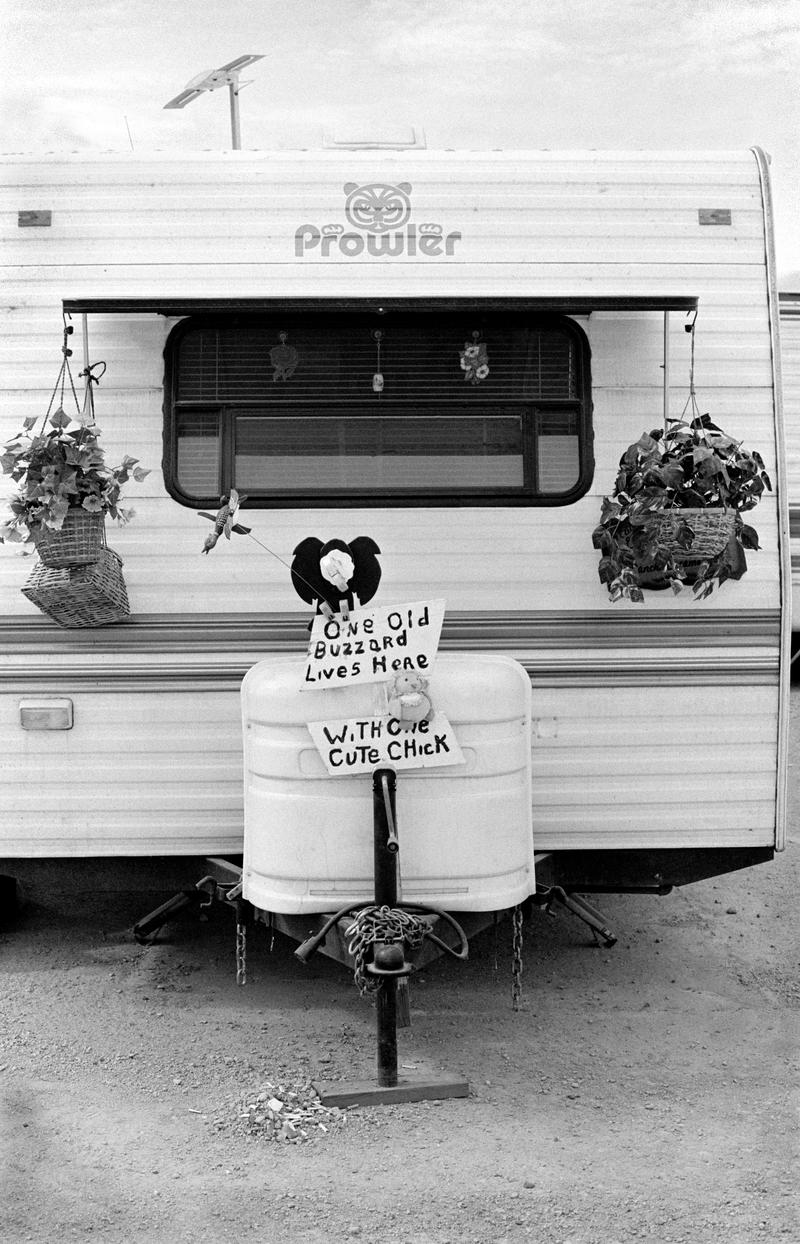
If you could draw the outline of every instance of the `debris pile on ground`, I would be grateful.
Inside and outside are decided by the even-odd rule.
[[[247,1133],[260,1139],[298,1144],[321,1137],[343,1126],[347,1120],[345,1112],[336,1107],[324,1107],[310,1081],[290,1085],[266,1083],[258,1091],[243,1098],[240,1103],[239,1119],[243,1121]]]

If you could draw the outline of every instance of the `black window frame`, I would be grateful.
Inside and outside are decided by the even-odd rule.
[[[591,372],[591,353],[587,335],[576,321],[563,313],[534,307],[528,313],[523,300],[513,299],[507,304],[502,301],[458,300],[402,301],[385,310],[375,300],[332,303],[329,308],[318,300],[278,300],[265,311],[189,315],[171,330],[165,346],[163,473],[168,494],[182,505],[193,509],[214,507],[236,482],[233,478],[234,461],[233,428],[236,417],[246,413],[246,403],[232,403],[187,401],[179,405],[176,393],[178,347],[186,334],[193,331],[266,325],[272,332],[281,320],[304,313],[316,319],[340,323],[349,315],[375,315],[377,324],[391,325],[393,311],[451,317],[456,314],[473,324],[498,314],[514,315],[531,328],[563,332],[576,342],[577,390],[576,398],[533,400],[524,432],[524,471],[529,472],[535,452],[532,424],[547,410],[574,410],[578,423],[579,474],[575,485],[563,493],[532,492],[526,479],[525,489],[487,486],[481,491],[458,487],[451,490],[427,486],[399,491],[317,489],[297,491],[289,495],[261,494],[250,488],[243,507],[255,509],[359,508],[552,507],[570,505],[585,495],[591,486],[594,475]],[[201,497],[185,494],[178,481],[178,414],[202,409],[208,412],[217,409],[219,421],[220,474],[218,490]],[[381,407],[386,415],[401,413]],[[330,417],[343,413],[341,406]]]

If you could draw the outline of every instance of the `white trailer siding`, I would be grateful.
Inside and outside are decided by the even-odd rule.
[[[121,553],[134,617],[129,625],[88,632],[59,632],[18,591],[31,567],[7,548],[0,557],[6,700],[0,724],[5,854],[77,854],[230,851],[241,847],[241,753],[237,687],[247,666],[268,652],[303,649],[306,620],[283,562],[305,535],[374,536],[382,551],[381,602],[443,595],[449,606],[442,646],[499,650],[524,661],[534,685],[534,820],[536,848],[771,845],[780,834],[781,497],[769,495],[753,516],[763,548],[748,556],[748,575],[702,601],[649,593],[646,606],[609,604],[590,536],[626,444],[663,420],[663,314],[614,308],[578,317],[591,346],[595,471],[589,494],[568,507],[251,510],[247,520],[277,558],[241,538],[200,556],[207,524],[167,495],[158,469],[128,493],[137,517],[127,529],[108,528],[109,543]],[[0,356],[6,430],[46,408],[59,363],[62,299],[451,297],[546,298],[698,297],[696,382],[701,409],[762,454],[774,478],[778,460],[764,207],[758,162],[752,153],[275,153],[168,157],[104,156],[10,161],[1,193],[6,291]],[[98,311],[89,315],[90,358],[108,363],[97,396],[97,416],[111,460],[127,451],[157,469],[162,457],[163,349],[176,316]],[[295,229],[342,218],[345,182],[410,182],[414,217],[462,234],[448,258],[295,255]],[[19,730],[19,697],[47,691],[75,699],[75,728],[56,739]],[[688,393],[689,341],[682,312],[669,320],[670,414],[680,415]],[[52,226],[18,228],[18,211],[51,210]],[[699,209],[730,209],[731,225],[700,225]],[[76,374],[80,367],[80,321],[75,320]],[[747,729],[735,744],[732,721]]]
[[[791,541],[792,579],[792,608],[793,630],[800,630],[800,293],[780,293],[781,366],[784,414],[786,433],[786,453]]]

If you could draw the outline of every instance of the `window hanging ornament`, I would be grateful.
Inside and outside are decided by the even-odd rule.
[[[279,345],[273,347],[269,353],[270,360],[274,369],[273,382],[290,379],[295,372],[300,356],[295,348],[286,344],[288,336],[288,332],[282,331],[279,334]]]
[[[373,376],[372,385],[374,392],[379,395],[383,392],[384,386],[384,378],[381,369],[381,343],[383,335],[382,330],[373,330],[372,335],[373,339],[376,343],[376,370]]]
[[[475,386],[488,376],[489,372],[488,359],[488,350],[486,344],[479,341],[480,332],[474,331],[472,335],[472,343],[466,341],[460,355],[460,365],[465,374],[465,380]]]

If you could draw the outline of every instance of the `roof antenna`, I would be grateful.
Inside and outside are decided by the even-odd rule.
[[[186,87],[175,97],[164,105],[164,109],[175,109],[184,107],[207,91],[212,91],[226,85],[229,89],[232,139],[232,149],[241,150],[241,139],[238,98],[240,88],[239,75],[242,69],[264,58],[259,54],[247,54],[238,57],[215,70],[207,71],[190,80]]]

